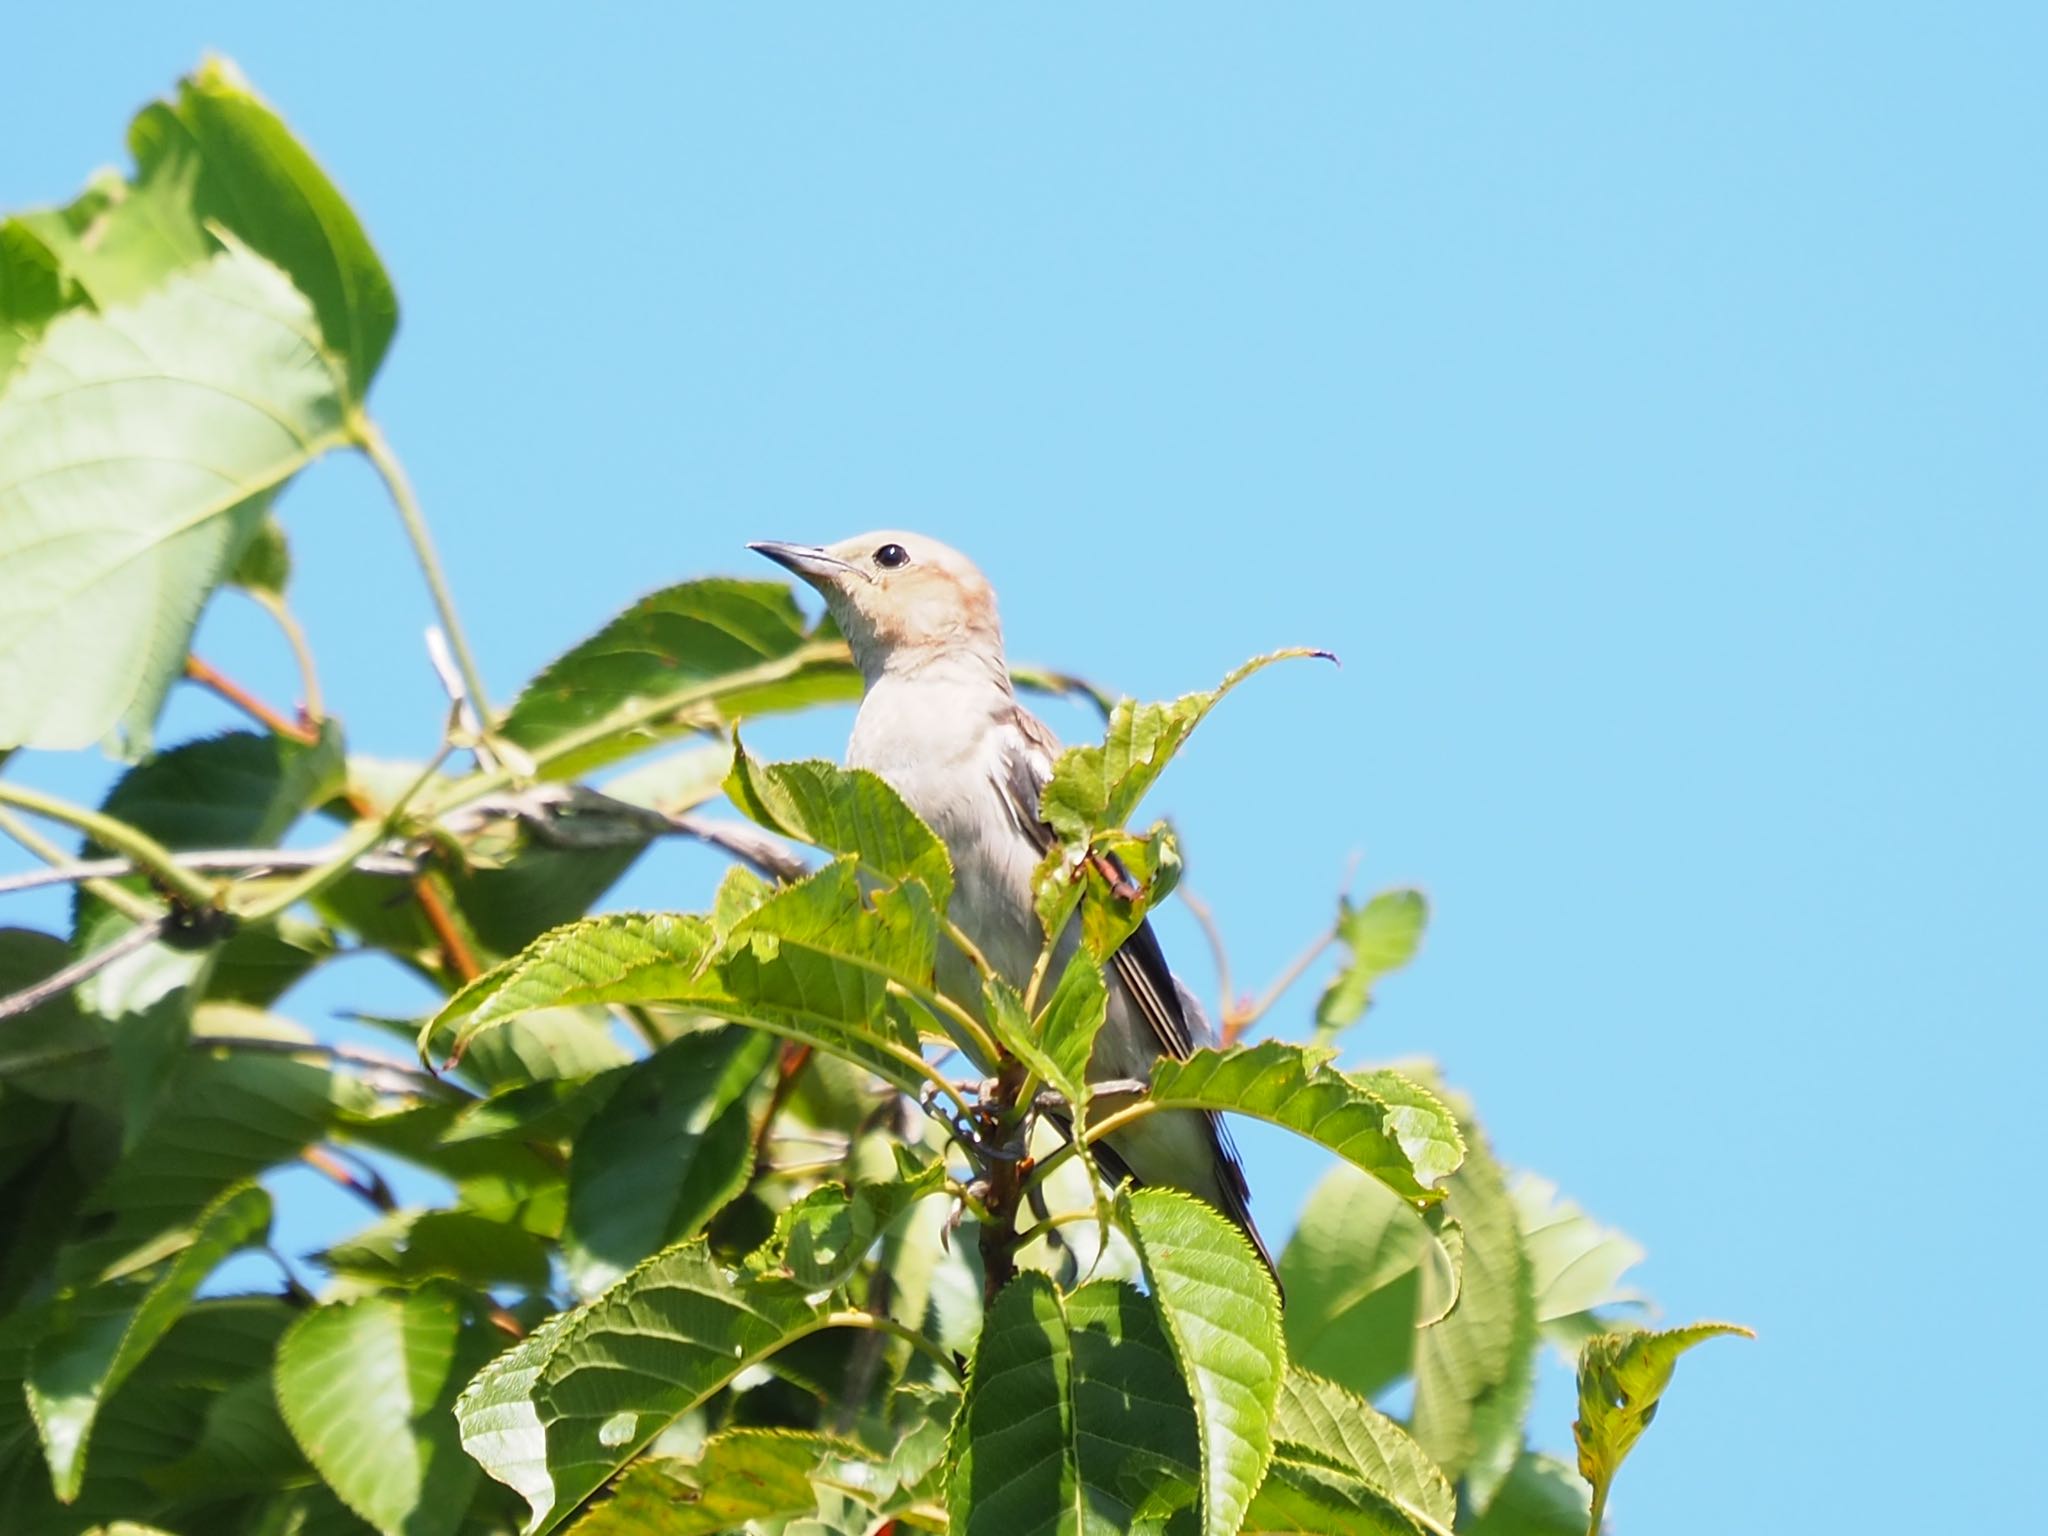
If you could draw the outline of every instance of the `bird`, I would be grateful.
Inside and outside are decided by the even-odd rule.
[[[1018,702],[1011,685],[994,587],[966,556],[931,537],[883,530],[821,546],[762,540],[747,547],[787,569],[818,592],[847,642],[865,687],[846,751],[846,766],[873,771],[945,843],[956,879],[949,915],[1000,976],[1021,990],[1038,961],[1045,940],[1033,899],[1033,873],[1057,840],[1040,815],[1040,798],[1062,748],[1053,732]],[[1091,1084],[1145,1080],[1161,1055],[1182,1059],[1215,1040],[1195,995],[1172,973],[1148,919],[1123,942],[1105,970],[1109,1006],[1086,1073]],[[1111,1177],[1181,1190],[1208,1203],[1239,1227],[1277,1283],[1277,1267],[1251,1216],[1248,1183],[1219,1115],[1175,1109],[1140,1118],[1096,1144],[1097,1157]],[[945,945],[936,980],[941,991],[972,1012],[981,1008],[980,987],[966,957]],[[1050,974],[1058,975],[1077,942],[1070,922]]]

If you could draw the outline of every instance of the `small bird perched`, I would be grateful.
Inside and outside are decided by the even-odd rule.
[[[877,531],[824,547],[761,541],[748,546],[789,569],[820,592],[849,645],[866,687],[847,750],[847,763],[883,777],[946,844],[956,875],[950,915],[1003,978],[1022,988],[1042,951],[1043,933],[1033,904],[1033,873],[1055,838],[1039,816],[1040,797],[1061,747],[1049,729],[1017,702],[1011,687],[993,589],[972,563],[955,550],[921,535]],[[1160,1054],[1183,1058],[1213,1041],[1198,1002],[1171,972],[1148,921],[1128,938],[1108,967],[1108,1012],[1089,1067],[1091,1083],[1146,1078]],[[1217,1115],[1195,1111],[1160,1111],[1107,1138],[1110,1160],[1139,1183],[1175,1187],[1202,1198],[1239,1225],[1271,1271],[1274,1263],[1249,1213],[1247,1183]],[[963,957],[949,950],[940,962],[939,986],[964,1007],[980,1010],[979,988]],[[1071,924],[1053,966],[1056,975],[1077,942]]]

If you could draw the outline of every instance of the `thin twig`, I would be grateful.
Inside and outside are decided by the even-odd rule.
[[[316,745],[321,737],[318,730],[290,719],[195,655],[187,655],[184,672],[188,678],[240,710],[276,734],[305,745]]]
[[[1232,1011],[1223,1019],[1220,1032],[1222,1043],[1227,1046],[1236,1043],[1251,1025],[1264,1015],[1338,937],[1338,930],[1333,926],[1304,950],[1275,980],[1261,997],[1247,1009]]]
[[[0,999],[0,1020],[22,1015],[77,986],[122,958],[154,943],[171,921],[168,914],[161,914],[129,931],[105,947],[75,961],[37,983]]]
[[[173,893],[194,907],[206,908],[214,905],[215,891],[212,885],[177,865],[174,855],[153,837],[117,819],[27,787],[0,780],[0,802],[76,828],[110,850],[128,856]]]
[[[388,1214],[398,1208],[396,1198],[381,1174],[365,1165],[363,1177],[348,1167],[336,1153],[323,1146],[307,1146],[301,1153],[301,1160],[321,1172],[336,1184],[381,1213]]]
[[[223,849],[174,854],[173,862],[185,869],[233,874],[244,878],[319,867],[335,856],[335,848],[325,847],[306,850],[266,849]],[[136,874],[142,867],[123,857],[70,862],[0,878],[0,896],[59,884],[78,883]],[[419,871],[419,859],[405,854],[369,853],[359,857],[352,872],[365,875],[407,877]]]
[[[81,878],[82,888],[136,922],[147,922],[161,914],[161,906],[104,878],[87,876]],[[68,867],[73,862],[67,852],[10,811],[0,806],[0,829],[21,846],[49,864]],[[14,877],[24,881],[31,881],[32,876]],[[131,861],[121,861],[133,870]]]

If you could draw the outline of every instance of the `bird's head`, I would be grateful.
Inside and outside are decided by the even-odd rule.
[[[857,665],[870,683],[891,670],[916,670],[940,658],[969,658],[1002,668],[1002,643],[994,590],[973,564],[956,550],[925,536],[896,531],[863,534],[823,547],[771,541],[756,542],[747,546],[782,565],[819,591],[848,641]]]

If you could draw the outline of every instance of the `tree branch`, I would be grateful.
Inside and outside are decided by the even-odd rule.
[[[149,835],[117,819],[26,787],[0,780],[0,802],[76,828],[104,846],[129,858],[171,893],[190,906],[203,909],[215,906],[215,888],[177,864],[175,855]]]

